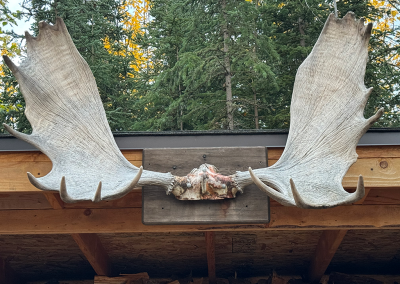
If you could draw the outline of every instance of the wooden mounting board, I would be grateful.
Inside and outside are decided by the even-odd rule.
[[[247,224],[268,223],[270,219],[269,208],[269,198],[253,184],[245,188],[243,194],[238,194],[236,199],[186,201],[178,200],[172,195],[166,195],[164,188],[156,186],[143,186],[143,194],[142,220],[144,225],[168,224],[172,225],[187,224]],[[218,168],[219,172],[225,175],[233,174],[237,171],[246,171],[250,166],[254,169],[267,167],[267,149],[263,147],[245,147],[241,148],[195,148],[173,149],[144,149],[143,154],[143,169],[161,172],[170,172],[174,175],[181,176],[187,175],[193,168],[197,168],[204,163],[212,164]]]

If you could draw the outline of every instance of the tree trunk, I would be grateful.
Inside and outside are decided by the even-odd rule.
[[[183,122],[182,118],[183,114],[183,106],[180,104],[179,103],[178,110],[180,109],[180,114],[179,112],[177,116],[181,119],[178,119],[180,128],[181,132],[183,129]],[[178,89],[178,96],[180,99],[181,93],[181,85],[179,82]],[[176,49],[177,63],[179,60],[179,51],[177,46]]]
[[[228,43],[230,37],[228,32],[228,28],[226,8],[226,0],[222,0],[222,11],[224,19],[224,22],[222,27],[223,31],[224,45],[223,44],[224,57],[225,77],[226,99],[227,111],[228,129],[233,131],[234,127],[233,114],[232,89],[231,80],[230,59],[228,54],[229,50]]]
[[[300,45],[303,47],[305,47],[305,43],[304,36],[305,35],[304,28],[304,23],[302,19],[303,18],[299,18],[298,22],[299,26],[299,31],[302,37],[301,36]]]
[[[254,104],[254,113],[255,125],[255,129],[259,129],[259,122],[258,111],[257,98],[257,94],[253,84],[252,88],[253,92]],[[254,23],[254,32],[255,40],[257,37],[257,30],[256,23]],[[256,43],[255,43],[253,51],[255,56],[256,56]],[[255,0],[255,6],[257,10],[258,8],[258,0]]]

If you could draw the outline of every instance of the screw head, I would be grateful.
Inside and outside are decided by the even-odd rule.
[[[206,158],[206,154],[203,154],[203,158],[205,159]]]
[[[177,170],[177,166],[174,165],[172,168],[175,170],[176,168]]]

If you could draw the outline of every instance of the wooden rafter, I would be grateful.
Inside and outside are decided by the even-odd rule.
[[[91,233],[85,234],[71,234],[72,238],[74,239],[85,256],[95,271],[97,275],[106,276],[112,276],[112,266],[108,256],[104,249],[104,248],[97,234]]]
[[[314,254],[311,260],[308,273],[308,277],[309,281],[313,282],[318,283],[324,274],[335,254],[341,243],[348,231],[349,230],[326,230],[322,232],[320,237]],[[361,205],[364,201],[371,189],[365,188],[366,192],[364,198],[355,203]]]
[[[206,247],[207,257],[208,271],[209,283],[211,284],[215,284],[216,282],[216,272],[215,251],[215,232],[210,231],[205,232]]]
[[[309,269],[308,274],[308,278],[311,282],[315,282],[319,283],[319,281],[324,274],[331,261],[347,232],[349,230],[324,230],[319,239],[316,250],[312,258]]]
[[[95,271],[97,275],[106,276],[111,276],[112,272],[112,266],[109,258],[98,236],[94,233],[74,233],[70,235],[75,241],[90,264]],[[44,192],[47,199],[53,208],[54,209],[63,209],[65,206],[58,193],[48,192]]]
[[[312,230],[375,229],[400,229],[400,205],[352,205],[320,210],[303,209],[291,207],[271,207],[271,222],[267,224],[241,225],[237,224],[221,225],[181,225],[177,226],[159,225],[146,226],[142,224],[141,208],[101,209],[74,209],[52,210],[0,210],[0,234],[61,234],[84,233],[122,233],[145,232],[176,232],[205,231],[234,231],[257,230]]]
[[[63,209],[65,205],[63,201],[61,199],[59,193],[55,193],[50,191],[43,192],[43,193],[53,209]]]

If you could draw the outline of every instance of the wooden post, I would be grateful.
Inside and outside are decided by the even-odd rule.
[[[205,233],[206,245],[207,257],[208,271],[209,283],[211,284],[215,284],[216,282],[216,275],[215,254],[215,233],[211,231],[206,231]]]

